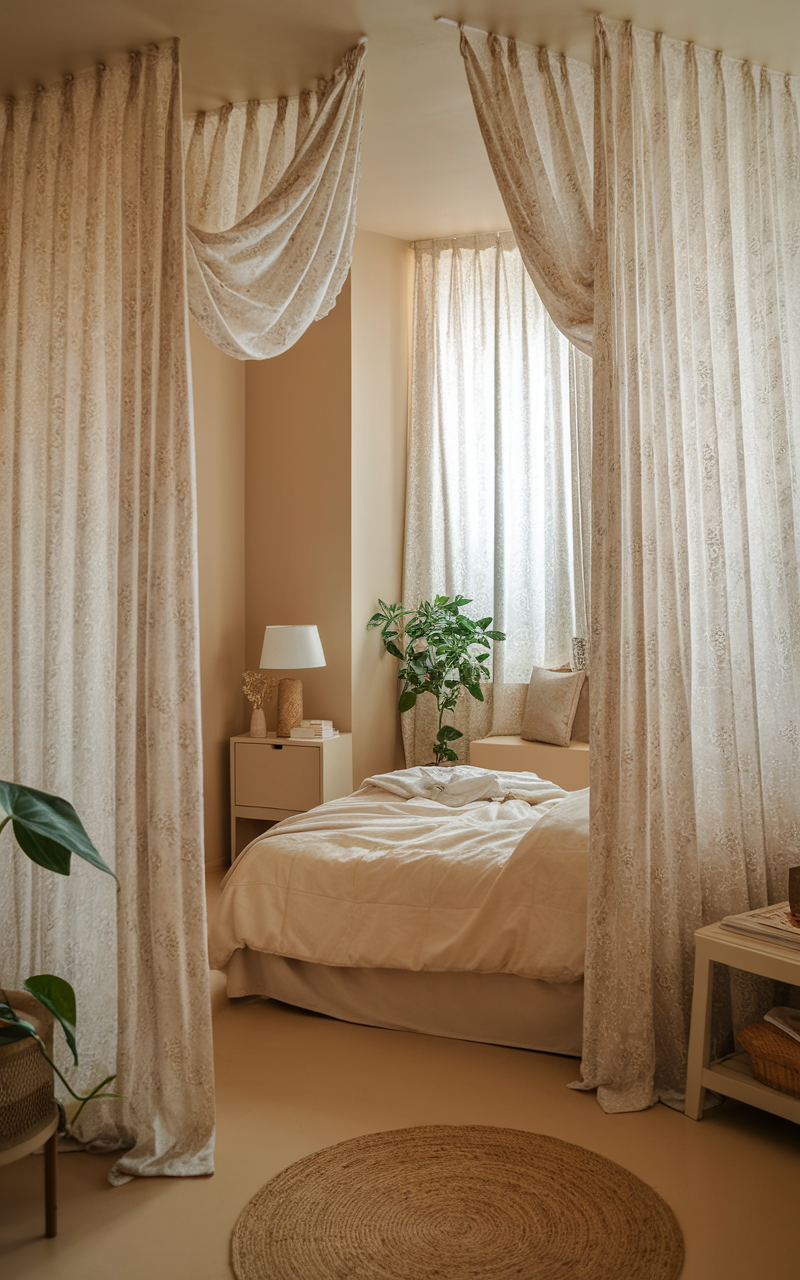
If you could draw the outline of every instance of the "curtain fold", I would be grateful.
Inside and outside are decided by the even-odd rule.
[[[460,44],[471,94],[489,159],[525,266],[555,326],[587,355],[592,351],[594,274],[592,156],[593,69],[583,63],[462,26]]]
[[[188,349],[179,61],[177,40],[7,103],[0,136],[0,426],[0,587],[5,604],[0,619],[0,775],[70,798],[121,886],[79,860],[66,880],[29,863],[6,836],[0,890],[0,973],[12,985],[31,972],[59,972],[76,987],[80,1068],[61,1063],[82,1090],[113,1070],[125,1101],[86,1106],[76,1136],[98,1147],[130,1147],[109,1176],[118,1183],[133,1174],[195,1174],[213,1171],[214,1111],[204,889],[194,462]]]
[[[290,348],[314,320],[321,319],[331,310],[350,269],[356,218],[366,40],[352,49],[329,81],[321,81],[317,92],[271,103],[251,102],[189,117],[185,123],[188,287],[191,313],[209,338],[223,351],[239,359],[265,359]]]
[[[493,648],[493,683],[484,687],[484,704],[462,694],[453,722],[465,734],[455,747],[465,759],[471,739],[491,733],[519,733],[532,666],[569,663],[573,635],[586,635],[586,606],[582,560],[587,540],[591,438],[591,363],[556,330],[530,280],[511,232],[416,243],[412,377],[403,597],[408,608],[436,594],[471,596],[473,617],[491,616],[509,638]],[[435,730],[434,699],[426,697],[402,717],[407,763],[428,763]]]
[[[800,616],[800,365],[800,82],[700,48],[598,18],[596,28],[594,439],[593,443],[592,778],[591,855],[583,1077],[608,1112],[635,1109],[683,1095],[696,927],[786,897],[786,868],[800,860],[800,653],[796,641]]]

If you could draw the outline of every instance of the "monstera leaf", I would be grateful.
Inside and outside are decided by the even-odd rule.
[[[32,788],[0,780],[0,805],[11,821],[14,835],[21,849],[33,862],[62,875],[69,875],[72,853],[113,876],[113,872],[94,847],[73,806],[64,799]]]

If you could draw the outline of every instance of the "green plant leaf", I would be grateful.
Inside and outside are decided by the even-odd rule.
[[[74,853],[97,868],[115,877],[113,872],[96,850],[71,804],[62,798],[14,783],[0,781],[0,805],[11,818],[14,834],[20,846],[29,858],[40,865],[64,875],[70,875],[70,854]]]
[[[398,706],[401,713],[405,712],[413,708],[416,702],[418,694],[417,691],[410,689],[405,689],[401,695],[399,701]]]
[[[14,819],[12,823],[12,830],[19,846],[32,862],[66,876],[70,874],[71,851],[62,845],[29,829],[26,825]]]
[[[48,1009],[61,1025],[76,1066],[78,1062],[76,1040],[76,1004],[74,990],[67,981],[57,976],[44,974],[32,976],[25,980],[24,986],[44,1007]]]
[[[486,635],[491,639],[497,641],[504,641],[506,638],[506,634],[499,631],[494,630],[486,631]]]
[[[18,1042],[24,1039],[35,1037],[35,1032],[32,1026],[23,1020],[20,1020],[7,1024],[0,1022],[0,1047]]]
[[[393,641],[385,641],[385,647],[388,653],[394,657],[401,660],[403,659],[404,655],[398,647]]]
[[[454,726],[447,725],[443,725],[439,731],[437,736],[437,740],[442,741],[446,741],[455,740],[463,737],[463,733],[455,728]]]
[[[484,696],[479,684],[475,683],[466,684],[466,688],[473,698],[480,702],[484,702]]]

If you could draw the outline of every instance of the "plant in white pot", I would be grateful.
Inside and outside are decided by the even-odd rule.
[[[429,692],[435,699],[438,711],[438,730],[433,746],[435,765],[456,762],[458,757],[450,744],[463,736],[462,732],[444,721],[446,713],[453,710],[463,689],[480,702],[485,701],[479,682],[491,679],[487,661],[492,642],[505,640],[504,633],[491,629],[492,617],[472,621],[462,610],[473,601],[458,594],[451,600],[448,596],[436,595],[433,601],[422,601],[416,609],[405,609],[401,603],[388,604],[378,600],[380,609],[367,623],[367,629],[380,628],[385,649],[400,661],[398,676],[403,685],[398,705],[401,714],[413,708],[419,696]]]
[[[6,816],[0,823],[0,832],[9,822],[19,848],[35,863],[60,875],[70,875],[72,853],[117,879],[93,845],[72,805],[62,798],[18,784],[0,781],[0,805]],[[79,1105],[71,1118],[73,1124],[87,1102],[99,1098],[116,1098],[122,1095],[101,1091],[116,1078],[110,1075],[84,1096],[77,1093],[52,1060],[43,1039],[30,1019],[15,1009],[5,990],[0,986],[0,1071],[6,1058],[10,1062],[11,1047],[26,1041],[34,1042],[43,1057]],[[78,1062],[76,1038],[76,1003],[73,987],[63,978],[49,973],[29,976],[23,983],[25,991],[35,998],[61,1026],[76,1066]],[[20,1108],[19,1124],[23,1124],[27,1117]],[[9,1134],[3,1133],[6,1145],[10,1144]]]

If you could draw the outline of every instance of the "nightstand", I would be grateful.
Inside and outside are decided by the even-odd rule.
[[[800,985],[800,950],[737,933],[714,924],[696,931],[695,973],[687,1072],[685,1114],[696,1121],[702,1118],[706,1089],[745,1102],[800,1124],[800,1100],[760,1082],[753,1077],[748,1054],[741,1050],[713,1063],[710,1058],[713,970],[714,961],[737,969],[793,985]]]
[[[230,739],[231,828],[231,855],[233,861],[240,852],[237,842],[237,818],[253,819],[269,824],[308,810],[326,801],[347,795],[352,791],[352,734],[341,734],[332,738],[316,740],[278,738],[273,733],[262,739],[243,734]]]

